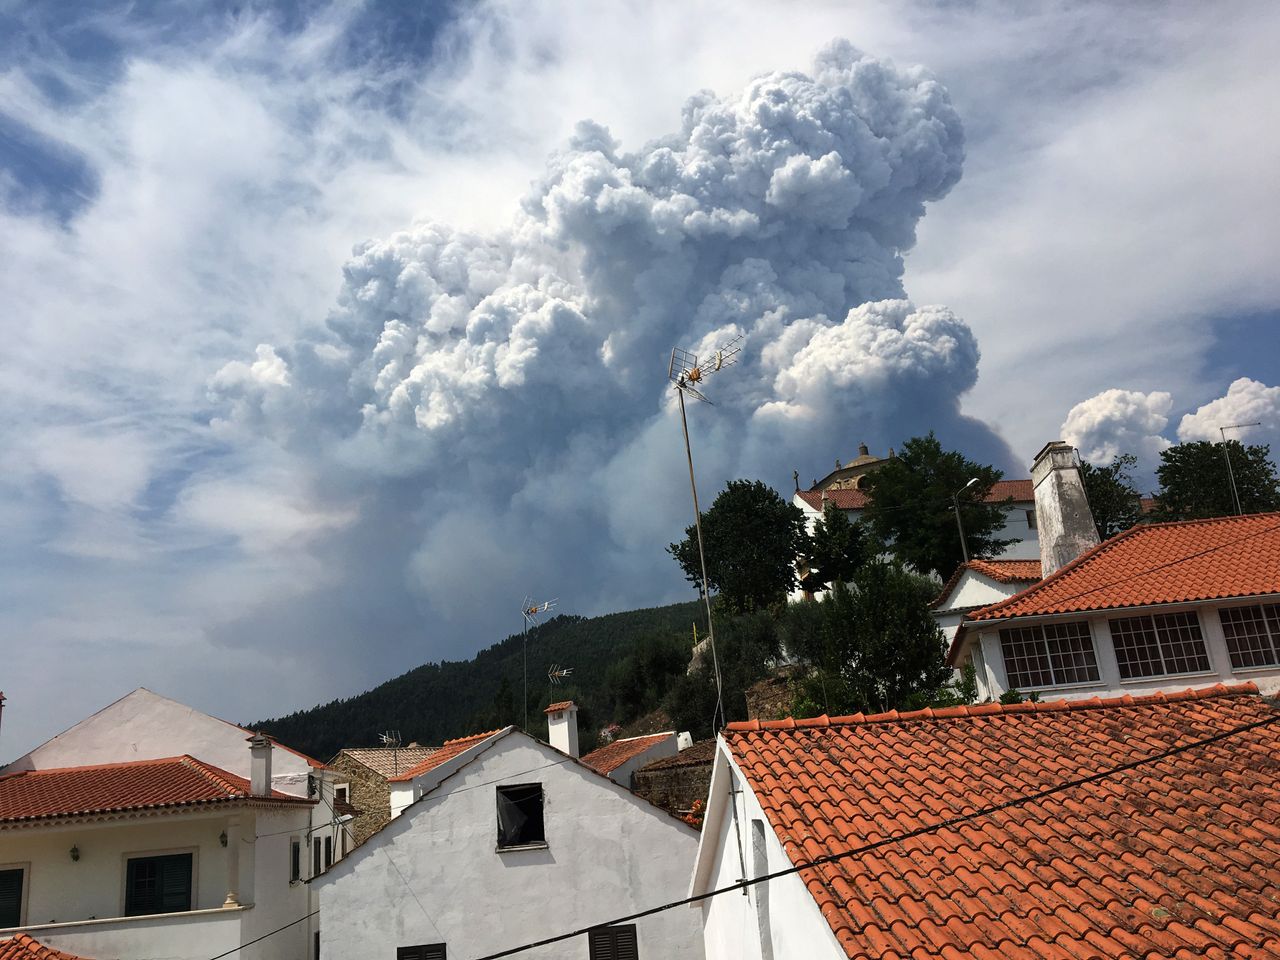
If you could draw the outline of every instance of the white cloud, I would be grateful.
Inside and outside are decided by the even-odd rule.
[[[1220,427],[1242,424],[1259,424],[1227,432],[1228,439],[1236,439],[1247,444],[1263,443],[1271,445],[1273,456],[1280,452],[1280,387],[1269,387],[1258,381],[1242,377],[1230,384],[1226,394],[1201,406],[1196,410],[1183,416],[1178,427],[1177,434],[1180,441],[1204,440],[1221,441]]]
[[[1069,412],[1061,428],[1061,437],[1078,449],[1083,459],[1098,465],[1106,465],[1122,454],[1134,454],[1146,468],[1153,468],[1161,450],[1170,446],[1170,441],[1161,435],[1169,423],[1168,415],[1173,402],[1171,394],[1159,390],[1147,393],[1113,388],[1106,390],[1075,405]]]

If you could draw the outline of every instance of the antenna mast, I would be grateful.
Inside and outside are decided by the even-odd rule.
[[[1226,463],[1233,503],[1237,515],[1241,515],[1243,511],[1239,497],[1229,454],[1229,449],[1225,435],[1225,431],[1229,429],[1235,430],[1255,426],[1261,426],[1260,422],[1245,423],[1220,426],[1220,434],[1222,441],[1224,456]]]
[[[704,364],[700,362],[697,355],[678,347],[673,348],[668,375],[677,392],[695,516],[695,528],[698,546],[703,595],[708,623],[707,641],[711,654],[717,697],[713,728],[718,729],[725,719],[722,697],[722,680],[715,646],[713,621],[696,483],[688,429],[685,397],[686,393],[706,403],[712,403],[698,388],[708,376],[737,361],[743,337],[739,335],[729,341]]]
[[[525,596],[522,606],[522,618],[523,622],[522,637],[523,708],[524,720],[523,727],[527,732],[528,724],[528,688],[527,665],[527,642],[528,630],[531,623],[535,623],[539,615],[547,612],[557,604],[557,599],[546,600],[540,603],[533,601],[531,597]]]
[[[388,730],[379,736],[380,741],[383,743],[384,747],[390,747],[393,751],[393,765],[394,775],[398,775],[398,749],[401,743],[401,737],[399,731]]]

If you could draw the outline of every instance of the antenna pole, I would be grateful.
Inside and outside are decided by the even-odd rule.
[[[722,682],[715,645],[712,612],[700,519],[700,512],[687,421],[684,391],[677,385],[680,412],[695,514],[695,525],[698,547],[704,599],[708,621],[708,643],[712,655],[713,671],[717,693],[717,716],[721,719],[725,718],[722,702]],[[719,723],[713,715],[713,728],[719,729]]]
[[[1253,426],[1261,426],[1260,421],[1251,423],[1220,426],[1220,433],[1229,481],[1233,505],[1238,516],[1243,514],[1242,505],[1239,497],[1229,453],[1229,447],[1225,435],[1227,429],[1238,429]]]
[[[522,631],[522,663],[523,685],[523,729],[527,731],[528,727],[528,698],[527,675],[527,643],[528,617],[527,608],[522,611],[523,626]]]

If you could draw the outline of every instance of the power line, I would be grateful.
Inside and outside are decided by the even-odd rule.
[[[246,948],[262,941],[282,931],[305,921],[321,912],[317,909],[285,925],[260,936],[255,939],[210,958],[210,960],[221,960]]]
[[[497,960],[587,934],[591,930],[642,919],[668,910],[701,902],[726,893],[738,892],[755,885],[860,855],[886,846],[933,833],[1020,806],[1035,802],[1080,786],[1091,784],[1140,767],[1259,728],[1280,722],[1280,713],[1268,718],[1243,725],[1133,761],[977,810],[971,813],[949,818],[937,823],[878,840],[853,849],[817,858],[798,865],[678,900],[642,911],[484,956],[477,960]]]

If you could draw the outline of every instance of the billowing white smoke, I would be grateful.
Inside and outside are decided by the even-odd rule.
[[[900,69],[836,42],[817,58],[812,73],[765,74],[733,98],[700,93],[687,102],[679,132],[627,154],[598,123],[582,122],[501,235],[476,236],[433,222],[360,247],[346,266],[341,301],[322,331],[297,343],[259,347],[257,362],[231,364],[211,384],[228,429],[258,428],[318,470],[366,478],[381,511],[400,517],[416,544],[404,565],[413,590],[449,619],[472,619],[498,595],[530,585],[578,595],[578,608],[658,599],[680,580],[661,545],[679,536],[690,511],[665,376],[671,346],[703,350],[743,334],[742,361],[710,387],[718,406],[697,411],[694,425],[705,496],[731,475],[761,476],[784,488],[793,467],[819,473],[863,439],[882,446],[931,428],[975,455],[1008,463],[1002,444],[987,429],[958,415],[957,398],[975,383],[979,351],[970,330],[945,307],[914,308],[902,290],[902,252],[912,245],[924,205],[945,195],[961,174],[962,128],[944,89],[924,69]]]
[[[1205,440],[1219,441],[1222,435],[1219,431],[1221,427],[1244,424],[1260,424],[1229,431],[1227,436],[1245,442],[1270,444],[1273,457],[1280,456],[1280,387],[1269,387],[1258,381],[1242,377],[1231,383],[1225,396],[1209,402],[1181,419],[1177,432],[1180,441]]]
[[[1077,404],[1070,410],[1061,428],[1062,438],[1077,448],[1085,460],[1098,465],[1108,464],[1121,454],[1133,454],[1150,467],[1154,467],[1160,451],[1168,447],[1171,442],[1161,435],[1168,424],[1172,398],[1168,392],[1156,391],[1146,394],[1132,390],[1109,389]]]

